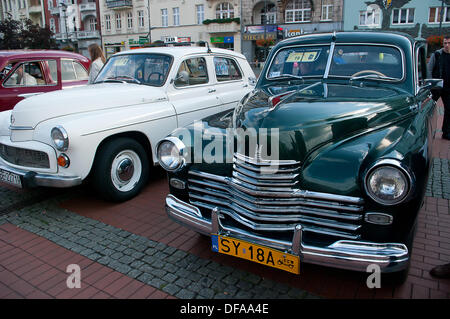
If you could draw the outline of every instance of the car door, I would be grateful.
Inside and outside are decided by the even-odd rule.
[[[251,89],[247,80],[245,79],[243,70],[240,67],[238,62],[233,57],[219,56],[214,56],[213,58],[215,78],[217,82],[216,85],[216,89],[217,95],[221,103],[221,111],[223,111],[234,108],[245,94]]]
[[[21,61],[13,64],[13,68],[3,80],[1,84],[0,105],[0,111],[11,109],[21,100],[37,94],[40,94],[52,91],[58,89],[57,82],[49,82],[49,78],[46,74],[46,65],[51,64],[56,64],[56,61],[51,59],[46,59],[44,60]]]
[[[65,89],[87,84],[88,80],[88,73],[86,69],[82,65],[76,61],[71,59],[61,59],[61,71],[62,85],[62,89]]]
[[[216,90],[212,79],[214,75],[212,68],[212,64],[211,57],[207,56],[193,56],[184,58],[177,66],[177,72],[175,78],[169,86],[168,93],[168,98],[174,107],[177,114],[178,126],[184,126],[205,117],[220,112],[220,102],[216,94]]]

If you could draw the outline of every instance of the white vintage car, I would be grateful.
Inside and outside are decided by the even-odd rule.
[[[95,188],[106,199],[117,201],[127,200],[138,194],[148,179],[151,166],[157,164],[156,147],[158,142],[176,128],[213,114],[235,107],[242,97],[252,89],[256,81],[254,73],[243,55],[227,50],[202,47],[165,47],[141,49],[118,53],[110,58],[100,72],[93,85],[45,94],[26,99],[17,104],[13,110],[0,113],[0,181],[19,187],[47,186],[52,187],[69,187],[80,184],[90,174]]]

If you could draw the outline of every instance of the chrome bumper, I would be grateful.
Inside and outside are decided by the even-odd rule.
[[[302,262],[356,271],[366,272],[369,265],[374,264],[378,265],[383,273],[400,271],[408,267],[409,263],[409,258],[408,249],[405,244],[393,243],[378,243],[348,240],[339,240],[330,245],[324,247],[308,245],[302,242],[302,228],[299,224],[295,230],[292,241],[283,241],[255,235],[251,233],[232,227],[228,227],[221,224],[221,218],[220,213],[217,209],[212,212],[211,220],[203,218],[199,209],[192,205],[178,199],[172,195],[168,195],[166,199],[166,210],[169,216],[174,220],[192,229],[197,232],[208,235],[215,234],[222,234],[298,255],[299,255]]]
[[[22,182],[22,187],[34,187],[39,186],[50,187],[63,188],[70,187],[78,185],[82,183],[81,177],[75,176],[62,176],[46,174],[38,173],[31,171],[25,171],[18,169],[0,165],[0,169],[8,172],[14,174],[21,176]]]

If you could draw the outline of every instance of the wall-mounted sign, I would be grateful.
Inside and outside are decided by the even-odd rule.
[[[304,33],[303,32],[301,29],[294,29],[288,30],[287,28],[285,32],[285,36],[288,38],[289,37],[293,37],[298,36]]]
[[[276,33],[266,33],[265,35],[263,34],[243,34],[242,36],[243,40],[248,41],[254,41],[262,39],[264,39],[264,35],[266,39],[276,39]]]
[[[211,37],[210,39],[211,43],[234,43],[234,38],[233,36],[229,36],[227,37]]]
[[[254,26],[246,26],[244,30],[245,33],[249,33],[253,34],[264,33],[264,26],[265,28],[267,33],[277,32],[277,25],[265,25],[267,26],[261,25],[256,25]]]

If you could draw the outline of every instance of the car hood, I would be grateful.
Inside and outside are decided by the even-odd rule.
[[[33,128],[43,121],[50,119],[73,114],[122,107],[126,107],[141,104],[156,102],[165,100],[166,96],[163,89],[149,86],[124,83],[104,83],[57,91],[52,92],[31,97],[20,102],[13,109],[12,114],[14,121],[13,126],[28,127]]]
[[[375,128],[404,119],[410,118],[412,113],[410,108],[414,102],[412,96],[406,92],[387,87],[363,87],[338,84],[326,84],[318,82],[311,87],[311,84],[298,87],[292,95],[286,97],[274,108],[269,107],[269,98],[275,94],[286,93],[286,89],[274,87],[254,91],[242,105],[238,106],[234,112],[233,126],[247,130],[251,128],[256,130],[267,129],[269,135],[278,134],[279,138],[279,159],[293,159],[303,161],[308,153],[324,145],[337,142],[355,135],[362,134]],[[276,140],[267,138],[268,143]],[[251,157],[252,150],[248,150]],[[265,143],[259,140],[260,145]]]

